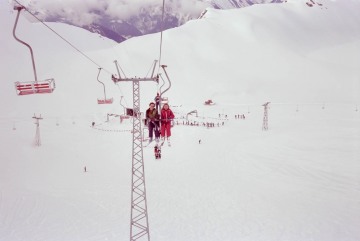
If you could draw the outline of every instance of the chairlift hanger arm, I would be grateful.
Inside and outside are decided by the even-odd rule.
[[[169,83],[169,85],[167,89],[162,92],[161,92],[160,96],[166,92],[171,88],[171,82],[169,77],[165,68],[168,66],[165,65],[161,65],[162,69],[163,69],[167,79]]]
[[[120,104],[125,110],[126,107],[122,104],[123,96],[121,96],[120,100]]]
[[[162,84],[159,89],[160,93],[160,98],[161,96],[162,91],[161,91],[163,87],[165,84],[165,82],[163,78],[162,77],[161,73],[159,73],[159,76],[162,81]]]
[[[105,86],[103,82],[99,80],[99,76],[102,68],[98,68],[99,70],[97,77],[97,81],[103,85],[105,89]]]
[[[106,95],[105,84],[101,81],[99,80],[99,76],[102,69],[103,68],[98,68],[99,70],[97,77],[97,81],[103,85],[104,96],[105,100],[107,100]]]
[[[33,68],[34,75],[35,81],[36,82],[38,81],[37,76],[34,57],[33,51],[30,45],[23,41],[19,39],[16,35],[16,31],[17,25],[19,18],[21,10],[25,9],[25,7],[23,6],[15,6],[14,9],[18,11],[14,26],[13,31],[13,35],[16,40],[29,48],[31,56]]]

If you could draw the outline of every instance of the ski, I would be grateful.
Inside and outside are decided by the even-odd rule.
[[[143,145],[143,147],[147,147],[153,142],[151,141]]]
[[[165,141],[166,140],[162,140],[159,145],[161,147],[164,145]],[[170,140],[167,140],[167,144],[170,148],[171,147],[171,143]]]
[[[160,146],[161,148],[164,144],[165,140],[162,140],[160,144]]]
[[[155,141],[152,140],[147,143],[143,145],[143,147],[147,147],[153,143]]]
[[[143,147],[147,147],[151,145],[152,143],[156,143],[154,144],[157,145],[159,144],[159,140],[155,140],[157,139],[150,141],[149,142],[144,144]]]

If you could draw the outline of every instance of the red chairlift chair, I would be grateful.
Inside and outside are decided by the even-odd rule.
[[[168,98],[169,97],[161,97],[161,103],[164,104],[168,104],[169,103]]]
[[[132,108],[127,108],[122,104],[123,96],[121,96],[120,100],[120,104],[123,108],[124,110],[124,114],[121,114],[120,117],[120,122],[122,123],[124,119],[131,119],[129,118],[134,116],[134,112]]]
[[[98,76],[97,77],[97,81],[103,85],[104,93],[104,99],[97,99],[99,105],[100,104],[112,104],[113,102],[113,98],[109,99],[106,98],[106,93],[105,84],[99,80],[99,76],[101,71],[101,68],[99,68]]]
[[[17,95],[22,96],[20,95],[40,94],[47,93],[51,93],[54,91],[55,87],[55,81],[53,78],[40,81],[38,81],[36,71],[35,62],[33,52],[31,46],[18,38],[15,33],[17,25],[21,10],[25,8],[22,6],[15,6],[14,9],[18,11],[15,23],[13,30],[13,35],[16,40],[29,48],[31,54],[33,69],[35,80],[36,81],[20,82],[15,82],[15,86]]]

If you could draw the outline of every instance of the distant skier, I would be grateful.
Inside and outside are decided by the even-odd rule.
[[[161,110],[160,119],[161,117],[161,135],[164,142],[166,136],[166,138],[169,142],[170,141],[171,131],[171,122],[175,117],[171,109],[170,109],[168,104],[166,103]]]
[[[146,116],[149,132],[149,142],[152,142],[153,138],[153,133],[155,133],[155,137],[156,141],[158,141],[160,137],[159,124],[159,116],[158,112],[155,108],[155,103],[151,102],[149,105],[149,107],[146,111]]]

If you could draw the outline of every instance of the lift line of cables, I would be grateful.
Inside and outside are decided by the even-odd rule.
[[[158,60],[159,64],[159,70],[161,66],[161,59],[162,51],[162,47],[163,31],[163,24],[164,20],[165,4],[165,0],[163,0],[162,9],[161,27],[160,38],[160,45],[159,62]]]

